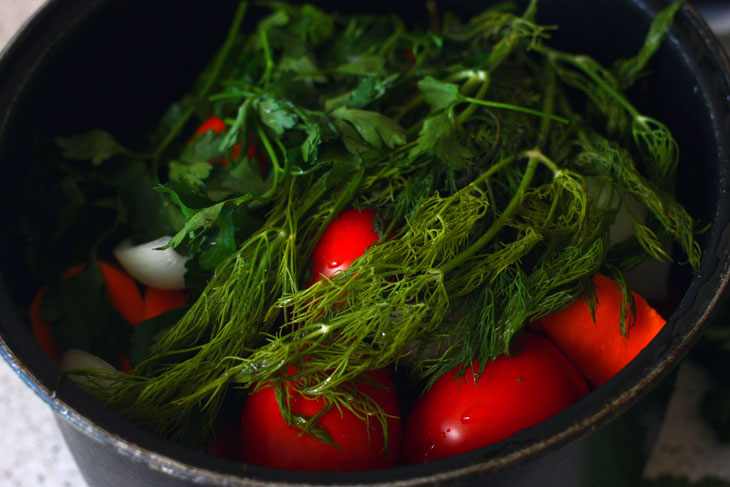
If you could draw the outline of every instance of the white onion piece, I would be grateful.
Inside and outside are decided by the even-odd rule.
[[[608,184],[604,185],[599,188],[593,181],[589,181],[587,185],[590,192],[598,192],[598,206],[609,206],[617,210],[614,222],[609,226],[609,247],[621,242],[634,234],[632,216],[641,222],[645,220],[647,211],[645,207],[638,203],[634,197],[629,194],[620,194]]]
[[[172,238],[167,236],[133,247],[128,239],[124,241],[114,250],[114,254],[124,269],[134,278],[147,286],[162,290],[181,290],[185,288],[184,275],[186,271],[185,264],[189,257],[182,256],[172,248],[159,249],[169,243]]]
[[[669,275],[671,266],[671,262],[667,261],[660,261],[656,259],[652,259],[642,265],[624,272],[624,278],[631,289],[643,297],[648,300],[663,300],[667,298],[669,286]],[[671,244],[664,249],[671,257]]]
[[[61,369],[65,372],[74,369],[101,369],[119,372],[116,368],[104,360],[88,352],[78,349],[68,349],[63,355],[61,359]],[[74,381],[82,384],[91,380],[83,375],[75,374],[69,374],[68,377]],[[109,387],[116,382],[112,379],[102,379],[98,379],[98,384],[104,387]]]
[[[610,206],[618,209],[614,222],[609,228],[609,247],[621,242],[634,234],[632,216],[643,223],[646,217],[647,209],[639,203],[634,197],[629,194],[618,195],[608,184],[601,187],[588,182],[589,191],[598,191],[598,204],[602,206],[607,204],[610,197]],[[624,272],[624,276],[629,286],[632,290],[648,300],[661,300],[667,297],[668,290],[669,274],[671,262],[653,259],[640,266]],[[664,250],[671,252],[671,246]]]

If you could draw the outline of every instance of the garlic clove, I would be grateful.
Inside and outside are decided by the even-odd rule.
[[[169,243],[171,237],[167,236],[133,247],[128,239],[119,244],[114,251],[114,255],[127,272],[134,278],[147,286],[162,290],[181,290],[186,287],[184,277],[186,270],[185,265],[189,257],[183,256],[172,248],[160,249]]]
[[[65,372],[75,369],[99,369],[119,372],[116,368],[104,360],[88,352],[78,349],[68,349],[63,354],[61,360],[61,369]],[[92,379],[80,374],[69,374],[68,377],[75,382],[81,384],[90,383]],[[116,381],[112,379],[100,378],[97,383],[104,387],[111,387]]]

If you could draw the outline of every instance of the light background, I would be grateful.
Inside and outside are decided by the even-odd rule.
[[[50,408],[23,383],[6,362],[0,359],[0,487],[82,487],[86,485],[78,471],[58,429]],[[699,400],[709,384],[706,373],[691,363],[686,362],[680,367],[677,390],[670,405],[666,421],[645,473],[647,477],[655,477],[663,473],[686,475],[695,480],[711,474],[730,481],[730,445],[721,446],[714,440],[712,432],[699,418],[697,412]],[[0,48],[6,44],[25,21],[43,2],[42,0],[0,0]],[[714,23],[719,28],[725,24]]]

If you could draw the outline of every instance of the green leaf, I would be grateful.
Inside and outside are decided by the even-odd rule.
[[[247,134],[247,129],[248,117],[249,117],[253,108],[254,101],[254,97],[248,97],[238,108],[236,117],[223,139],[220,147],[221,151],[226,151],[231,149],[238,140],[241,134]]]
[[[405,131],[400,125],[390,118],[377,112],[355,109],[348,109],[341,107],[332,112],[332,116],[340,120],[348,122],[356,131],[365,143],[377,149],[381,149],[384,143],[389,149],[406,143]],[[351,132],[347,134],[350,138],[354,138]],[[341,124],[340,129],[344,128]]]
[[[661,45],[665,37],[667,32],[673,24],[675,15],[679,9],[684,4],[684,0],[678,0],[663,9],[654,17],[647,33],[645,40],[638,53],[632,57],[618,60],[613,67],[614,72],[622,87],[626,88],[632,85],[642,74],[647,64]]]
[[[266,177],[262,177],[258,162],[255,158],[250,161],[243,158],[236,163],[232,164],[221,170],[215,172],[206,182],[207,194],[212,201],[217,201],[245,194],[250,194],[257,197],[265,195],[272,187],[274,183],[274,174],[271,170]]]
[[[385,61],[383,57],[377,56],[366,55],[355,61],[335,67],[336,72],[343,74],[362,76],[384,75],[386,73],[384,65]]]
[[[215,226],[218,230],[216,237],[213,243],[205,248],[201,253],[199,257],[199,264],[202,270],[214,270],[225,258],[234,253],[237,247],[236,243],[234,221],[232,215],[235,207],[228,206],[223,208],[221,212],[215,221]]]
[[[277,71],[280,77],[284,77],[291,73],[295,74],[297,79],[310,83],[323,83],[327,81],[326,75],[322,74],[312,58],[306,54],[298,56],[283,55],[279,61],[277,67]]]
[[[462,98],[459,92],[459,88],[457,85],[440,81],[432,77],[428,76],[418,82],[418,87],[424,96],[427,103],[431,106],[432,112],[437,112],[453,106],[459,102]]]
[[[258,26],[259,31],[267,31],[274,28],[284,26],[289,23],[290,19],[290,15],[285,11],[281,9],[275,10],[275,12],[261,20]]]
[[[213,166],[211,163],[203,161],[191,163],[186,163],[178,161],[171,161],[168,165],[170,179],[182,182],[194,188],[203,188],[204,182],[211,173]]]
[[[389,86],[400,77],[397,73],[383,79],[372,76],[367,76],[362,78],[355,89],[341,95],[325,100],[325,110],[332,111],[340,107],[353,108],[363,108],[378,99],[384,96]]]
[[[63,157],[70,159],[84,161],[91,161],[93,165],[97,166],[112,157],[118,155],[132,155],[133,153],[118,143],[114,137],[106,131],[97,129],[81,134],[72,136],[67,138],[59,137],[54,139],[56,143],[63,151]]]
[[[269,95],[264,95],[258,103],[258,110],[261,121],[267,126],[272,129],[277,136],[281,136],[285,130],[290,129],[296,124],[298,117],[294,111],[290,102],[286,102],[275,98]]]
[[[450,167],[457,170],[464,169],[473,158],[473,154],[466,145],[460,142],[457,135],[457,131],[453,119],[448,112],[443,111],[427,118],[424,122],[419,134],[416,146],[410,153],[411,157],[416,157],[423,154],[430,154],[439,158]]]
[[[312,46],[317,46],[330,39],[334,33],[335,23],[335,15],[327,13],[320,9],[310,4],[306,4],[294,12],[299,15],[291,24],[291,30],[296,33],[301,40],[310,42]]]
[[[171,199],[181,210],[187,219],[181,230],[171,239],[169,245],[173,247],[180,245],[185,241],[192,241],[199,240],[207,230],[213,226],[221,213],[231,210],[239,205],[252,200],[254,195],[249,194],[225,200],[210,206],[205,207],[197,210],[189,207],[182,200],[176,191],[168,186],[158,186],[157,190],[169,195]]]
[[[321,112],[302,110],[305,117],[304,122],[304,131],[307,137],[301,145],[301,152],[303,160],[311,164],[315,162],[318,158],[320,145],[329,140],[333,139],[339,135],[335,126],[327,115]]]
[[[138,163],[136,172],[120,184],[118,192],[119,198],[126,213],[125,219],[126,227],[129,232],[129,237],[136,243],[146,242],[163,236],[172,234],[182,227],[184,219],[178,208],[171,204],[169,200],[154,189],[155,184],[150,173],[142,163]]]
[[[205,133],[195,136],[193,140],[185,146],[179,157],[180,161],[191,163],[203,162],[224,157],[224,153],[221,149],[221,142],[223,137],[210,130]]]
[[[80,349],[96,355],[112,364],[119,364],[119,353],[125,352],[132,326],[125,321],[111,305],[102,277],[94,260],[86,264],[81,271],[71,278],[57,280],[49,284],[43,299],[41,312],[44,321],[52,324],[52,333],[53,341],[58,344],[61,353],[71,348]]]

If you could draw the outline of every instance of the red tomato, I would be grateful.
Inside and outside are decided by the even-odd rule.
[[[185,305],[187,298],[187,291],[167,290],[161,290],[149,287],[145,290],[144,297],[144,319],[146,320],[157,316],[167,311],[181,307]]]
[[[254,144],[256,139],[253,135],[249,135],[248,138],[249,145],[246,156],[247,162],[252,165],[255,160],[258,164],[259,168],[262,177],[264,177],[267,167],[266,155],[261,149]],[[197,130],[195,135],[202,135],[211,129],[217,134],[227,129],[225,122],[221,119],[215,116],[211,116],[201,124]],[[235,160],[239,158],[242,151],[242,147],[240,143],[235,143],[232,148],[231,153],[231,159]],[[207,162],[215,163],[219,163],[225,166],[229,162],[225,159],[214,159]]]
[[[401,429],[400,412],[394,385],[385,371],[367,372],[386,389],[359,383],[358,388],[377,402],[390,417],[387,422],[389,443],[386,447],[381,424],[375,418],[367,422],[357,418],[351,411],[333,408],[321,417],[319,422],[339,448],[323,442],[286,423],[280,412],[273,388],[266,387],[250,395],[244,408],[241,424],[242,438],[242,456],[244,462],[269,467],[294,470],[329,471],[348,471],[384,468],[396,465],[400,445]],[[326,405],[322,400],[313,400],[294,394],[291,403],[292,412],[312,417]]]
[[[214,435],[204,449],[207,454],[218,457],[236,461],[241,461],[241,437],[240,439],[241,426],[239,422],[227,424],[220,428]]]
[[[311,256],[312,264],[312,283],[316,282],[337,272],[347,269],[355,259],[363,254],[367,248],[378,240],[379,236],[373,228],[372,220],[375,214],[374,210],[363,210],[349,209],[342,212],[328,227],[315,247]]]
[[[212,130],[217,134],[221,132],[226,129],[226,125],[223,120],[215,116],[211,116],[206,120],[202,123],[196,132],[196,135],[201,135],[205,133],[210,130]]]
[[[605,383],[637,356],[665,325],[666,320],[656,311],[639,294],[633,293],[636,320],[626,336],[620,334],[619,324],[622,311],[620,302],[621,294],[616,281],[597,273],[593,278],[598,305],[593,315],[584,299],[580,298],[566,308],[546,316],[531,325],[533,329],[546,335],[577,367],[592,385],[597,387]]]
[[[531,333],[525,333],[514,349],[519,352],[509,357],[503,355],[488,365],[475,386],[469,368],[463,381],[455,380],[456,371],[445,374],[417,401],[405,426],[403,458],[408,464],[434,460],[476,449],[506,438],[520,430],[534,425],[556,414],[586,394],[588,389],[585,381],[576,368],[546,339]]]
[[[120,370],[125,373],[130,373],[133,369],[129,358],[125,355],[120,353],[119,356],[120,366]]]
[[[212,129],[216,135],[217,134],[227,129],[225,122],[221,119],[213,115],[203,122],[197,130],[195,135],[201,135]],[[231,159],[238,159],[241,153],[241,143],[235,143],[232,148],[231,153]],[[223,165],[228,165],[228,160],[224,159],[213,159],[208,161],[211,163],[219,163]]]

